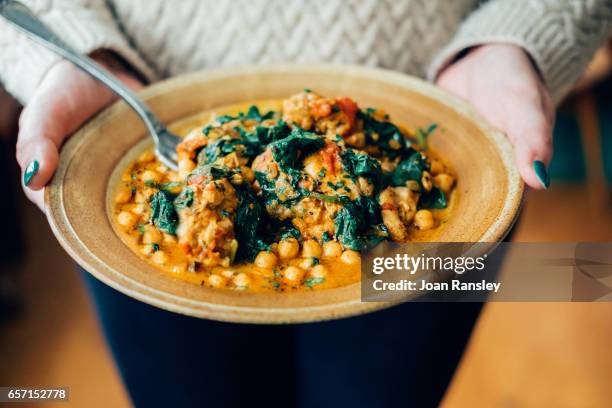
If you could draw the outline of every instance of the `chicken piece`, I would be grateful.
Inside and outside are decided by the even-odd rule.
[[[208,144],[209,136],[204,135],[201,129],[195,128],[188,134],[183,139],[177,146],[177,152],[178,162],[182,159],[194,159],[197,151]]]
[[[326,140],[325,147],[307,156],[303,161],[296,187],[290,175],[283,172],[274,158],[272,152],[268,149],[254,159],[252,169],[258,177],[255,187],[266,203],[266,210],[271,217],[281,220],[290,220],[299,231],[304,239],[316,238],[321,240],[324,233],[334,234],[334,219],[337,213],[342,206],[341,201],[348,199],[353,200],[362,194],[361,187],[372,190],[369,183],[351,178],[343,169],[338,146],[330,140]]]
[[[189,194],[193,197],[191,204],[178,209],[179,223],[177,234],[179,244],[184,251],[188,253],[193,260],[207,267],[219,265],[224,266],[229,266],[237,249],[237,242],[234,236],[234,229],[231,217],[235,212],[238,202],[235,189],[227,179],[214,180],[210,177],[202,176],[196,176],[189,179]]]
[[[406,240],[408,233],[408,227],[412,222],[416,213],[419,194],[406,187],[388,187],[379,194],[379,202],[384,225],[387,227],[393,240],[401,242]]]
[[[348,98],[324,98],[317,94],[312,92],[302,92],[291,97],[283,101],[283,120],[291,125],[296,125],[304,130],[313,131],[332,137],[337,135],[346,136],[352,131],[355,125],[358,108],[356,103]]]

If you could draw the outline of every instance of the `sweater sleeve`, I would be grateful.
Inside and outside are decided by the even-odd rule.
[[[25,4],[47,25],[78,52],[88,54],[95,50],[106,49],[111,50],[121,56],[129,64],[147,79],[153,78],[153,72],[135,50],[131,47],[114,20],[112,13],[104,0],[20,0]],[[60,58],[40,45],[35,43],[8,22],[0,17],[0,79],[7,91],[17,98],[23,105],[27,102],[46,73]]]
[[[596,50],[612,33],[612,0],[492,0],[487,2],[468,16],[449,44],[434,57],[428,69],[428,78],[433,81],[439,73],[460,51],[482,44],[498,42],[514,44],[521,47],[529,54],[540,71],[545,84],[556,104],[567,94],[586,67]]]

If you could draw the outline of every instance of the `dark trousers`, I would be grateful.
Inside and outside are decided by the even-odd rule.
[[[329,322],[281,326],[231,324],[193,318],[165,311],[132,299],[103,284],[84,271],[85,281],[94,301],[104,333],[133,403],[138,407],[244,407],[248,406],[283,407],[433,407],[438,405],[452,377],[482,307],[482,303],[408,303],[371,314]]]

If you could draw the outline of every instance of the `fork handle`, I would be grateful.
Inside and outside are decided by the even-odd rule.
[[[155,115],[134,93],[107,70],[90,58],[77,52],[34,15],[31,10],[22,3],[12,0],[0,0],[0,15],[2,16],[32,39],[74,64],[82,70],[105,85],[126,102],[142,119],[151,135],[155,140],[155,144],[159,143],[158,133],[165,128]]]

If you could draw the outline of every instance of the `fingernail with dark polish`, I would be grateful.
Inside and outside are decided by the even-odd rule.
[[[37,160],[33,160],[33,161],[29,163],[25,170],[23,178],[24,185],[26,185],[27,186],[38,171],[39,167],[39,163]]]
[[[550,185],[550,178],[547,170],[546,167],[542,161],[538,160],[534,160],[533,162],[533,166],[536,176],[541,184],[546,190]]]

